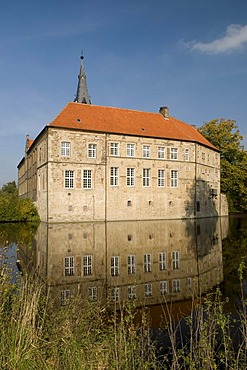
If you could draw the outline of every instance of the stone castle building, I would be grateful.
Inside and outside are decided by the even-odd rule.
[[[228,215],[226,197],[220,193],[220,152],[193,127],[171,116],[167,107],[161,107],[158,113],[153,113],[126,109],[92,105],[88,93],[82,56],[77,92],[75,102],[69,102],[59,115],[39,133],[35,140],[31,140],[27,134],[25,155],[18,165],[18,182],[19,196],[31,198],[37,206],[41,220],[47,222],[66,222],[132,220],[148,220],[205,217]]]

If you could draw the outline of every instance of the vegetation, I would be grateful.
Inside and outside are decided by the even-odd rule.
[[[5,273],[2,278],[0,302],[0,368],[7,370],[27,370],[32,369],[53,370],[124,369],[128,370],[189,369],[247,369],[247,325],[244,298],[242,298],[243,305],[240,317],[240,335],[238,343],[231,333],[232,320],[224,311],[224,303],[219,289],[208,294],[205,298],[194,301],[192,314],[185,319],[187,327],[187,337],[181,337],[182,327],[180,322],[174,322],[169,315],[164,318],[162,336],[169,336],[169,345],[165,350],[159,347],[155,341],[150,339],[151,334],[147,309],[142,308],[139,315],[133,303],[124,305],[119,312],[106,306],[103,307],[96,302],[88,302],[79,297],[62,307],[55,307],[50,298],[50,292],[35,279],[29,280],[23,278],[22,284],[16,285],[9,285]],[[244,263],[239,270],[241,275],[245,268]]]
[[[214,119],[199,128],[200,133],[205,137],[220,150],[221,160],[221,191],[227,195],[229,206],[229,212],[242,212],[247,211],[247,153],[241,144],[242,137],[234,120]]]
[[[36,208],[30,199],[22,199],[18,198],[18,192],[17,187],[15,181],[12,181],[2,187],[0,191],[0,222],[3,221],[39,221],[38,213]]]

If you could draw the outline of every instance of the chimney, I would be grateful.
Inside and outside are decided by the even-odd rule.
[[[160,107],[159,112],[160,113],[162,114],[164,118],[168,120],[169,118],[169,108],[165,106],[164,107]]]

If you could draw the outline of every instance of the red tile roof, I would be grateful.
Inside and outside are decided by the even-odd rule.
[[[199,133],[196,128],[172,117],[165,119],[161,113],[153,113],[126,109],[92,105],[70,102],[65,107],[49,126],[90,131],[111,133],[148,137],[186,141],[191,141],[200,143],[206,146],[218,150],[214,146]]]

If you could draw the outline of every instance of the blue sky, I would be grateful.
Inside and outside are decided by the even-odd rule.
[[[0,0],[0,145],[1,149],[0,172],[0,186],[8,181],[17,180],[17,165],[24,155],[25,137],[27,133],[34,139],[45,125],[51,122],[69,101],[73,101],[76,92],[80,61],[80,55],[82,48],[85,56],[84,60],[89,92],[93,104],[127,108],[154,112],[158,112],[160,106],[168,105],[171,115],[183,121],[198,127],[215,118],[234,119],[244,137],[243,143],[247,149],[247,61],[247,0],[62,0],[13,0],[9,2]]]

